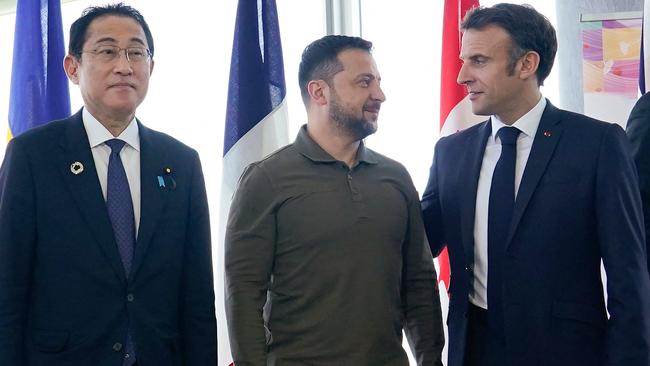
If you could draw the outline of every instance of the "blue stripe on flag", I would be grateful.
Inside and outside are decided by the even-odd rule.
[[[232,54],[224,139],[224,156],[236,142],[279,105],[285,97],[286,93],[281,42],[280,37],[276,6],[274,0],[245,0],[239,2],[238,6]]]
[[[645,79],[644,52],[645,54],[644,45],[644,32],[643,27],[644,29],[645,17],[642,21],[641,34],[640,52],[639,75],[639,88],[642,96],[646,92]]]
[[[18,0],[17,7],[9,111],[9,125],[12,135],[16,136],[31,128],[53,120],[68,117],[70,113],[70,102],[68,86],[68,80],[63,69],[63,59],[65,55],[62,26],[60,0]]]
[[[643,5],[642,29],[641,36],[640,52],[639,73],[639,88],[642,95],[646,93],[647,82],[646,77],[645,62],[646,64],[645,56],[649,51],[645,49],[645,45],[646,41],[645,38],[649,35],[645,34],[645,30],[648,25],[646,17],[647,18],[650,12],[650,0],[644,0]]]

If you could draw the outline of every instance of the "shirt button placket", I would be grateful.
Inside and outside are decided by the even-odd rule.
[[[350,189],[352,189],[352,175],[351,171],[348,171],[347,176],[348,186],[349,184]]]

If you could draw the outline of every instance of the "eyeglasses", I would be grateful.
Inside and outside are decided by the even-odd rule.
[[[125,51],[125,55],[128,62],[133,63],[139,63],[148,61],[151,57],[151,53],[148,49],[141,47],[132,47],[122,48],[115,46],[105,45],[107,46],[101,46],[94,50],[86,51],[82,51],[82,53],[89,53],[94,54],[99,61],[108,63],[118,59],[121,51]]]

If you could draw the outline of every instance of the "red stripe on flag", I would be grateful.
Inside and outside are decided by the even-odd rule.
[[[458,74],[462,64],[459,57],[461,45],[462,34],[460,31],[460,24],[467,11],[472,8],[479,6],[478,0],[446,0],[444,8],[443,35],[442,43],[441,82],[440,127],[442,128],[450,112],[467,94],[466,88],[456,82]]]
[[[439,282],[443,282],[446,289],[448,290],[450,285],[449,280],[450,282],[450,269],[448,253],[446,246],[442,251],[437,258],[439,262],[440,268],[439,279],[438,277]]]
[[[460,24],[467,11],[475,7],[480,6],[478,0],[445,0],[444,11],[441,68],[441,77],[440,128],[442,128],[454,107],[466,97],[467,93],[466,88],[457,83],[457,77],[462,65],[459,55],[460,53],[462,33],[460,31]],[[439,282],[443,282],[448,291],[450,280],[450,266],[446,247],[438,257],[440,267]]]

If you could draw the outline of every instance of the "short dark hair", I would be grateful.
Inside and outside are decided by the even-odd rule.
[[[120,3],[101,6],[95,6],[86,8],[82,13],[81,17],[76,20],[70,27],[70,37],[68,51],[69,54],[77,58],[81,57],[84,44],[87,39],[87,30],[91,22],[97,18],[104,16],[119,16],[131,18],[138,22],[144,31],[148,46],[152,57],[154,53],[154,41],[149,27],[141,13],[133,7]]]
[[[354,37],[338,35],[328,35],[317,40],[308,45],[303,51],[301,61],[299,68],[299,85],[303,101],[307,106],[309,99],[307,84],[312,80],[324,80],[330,85],[335,74],[343,70],[343,66],[338,58],[340,52],[350,49],[358,49],[366,51],[370,53],[372,49],[372,43],[359,37]]]
[[[514,72],[514,68],[518,59],[527,52],[534,51],[539,54],[540,58],[538,69],[536,73],[538,85],[542,85],[552,68],[557,50],[557,40],[555,30],[548,19],[529,5],[519,5],[503,3],[488,7],[478,7],[467,12],[461,24],[461,30],[475,29],[480,30],[493,24],[505,30],[511,36],[512,44],[510,55],[510,73]]]

